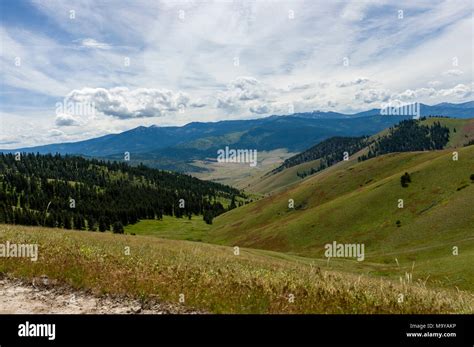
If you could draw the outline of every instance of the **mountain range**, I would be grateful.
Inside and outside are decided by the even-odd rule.
[[[73,154],[110,160],[122,160],[125,152],[129,152],[131,164],[143,163],[151,167],[184,172],[199,172],[207,169],[193,165],[194,160],[215,160],[217,150],[226,146],[245,149],[255,149],[259,151],[269,151],[283,148],[290,152],[300,152],[324,140],[334,136],[357,136],[372,135],[412,116],[382,116],[379,109],[372,109],[367,111],[351,114],[318,111],[281,116],[271,116],[259,119],[241,120],[231,120],[215,122],[194,122],[181,126],[160,127],[156,126],[146,127],[142,126],[117,134],[111,134],[91,139],[76,142],[51,144],[33,147],[4,150],[0,152],[21,152]],[[474,113],[474,100],[461,104],[443,103],[431,106],[420,103],[420,111],[422,116],[434,115],[447,117],[466,118],[472,117]]]

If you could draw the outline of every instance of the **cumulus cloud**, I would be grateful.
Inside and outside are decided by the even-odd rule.
[[[390,97],[390,93],[388,90],[380,89],[369,89],[361,91],[360,91],[355,94],[355,99],[364,103],[368,104],[376,102],[386,102]]]
[[[471,97],[473,94],[473,88],[463,84],[459,84],[454,87],[449,89],[442,89],[438,91],[439,95],[446,97],[450,97],[465,98]]]
[[[188,107],[202,107],[205,105],[199,101],[192,103],[190,98],[186,93],[173,91],[164,89],[158,89],[140,88],[133,90],[123,87],[110,88],[112,89],[98,88],[85,88],[71,91],[66,98],[69,101],[73,102],[93,104],[98,111],[106,115],[121,119],[154,117],[158,117],[184,109]]]
[[[52,129],[48,131],[48,133],[50,137],[54,137],[63,136],[64,134],[65,133],[58,129]]]
[[[253,113],[260,114],[266,114],[270,113],[272,109],[271,108],[269,105],[266,104],[263,104],[259,105],[252,106],[248,109]]]
[[[226,90],[220,93],[217,98],[217,107],[225,110],[228,112],[234,112],[246,108],[255,113],[266,113],[262,111],[270,111],[269,105],[257,105],[256,99],[264,103],[269,95],[268,91],[264,84],[252,77],[241,76],[231,81],[228,85]],[[254,101],[251,103],[248,101]]]
[[[64,113],[60,113],[56,115],[55,122],[56,126],[75,126],[79,125],[79,123],[78,119],[74,116],[70,114]]]
[[[400,93],[396,93],[391,97],[398,100],[406,101],[409,101],[428,97],[432,97],[436,95],[437,91],[433,88],[429,88],[408,89]]]
[[[238,78],[230,82],[229,86],[230,94],[233,97],[243,101],[259,99],[265,96],[266,92],[265,88],[261,82],[256,79],[252,77],[238,77]]]
[[[462,99],[470,97],[473,95],[473,91],[471,87],[467,85],[463,84],[459,84],[451,88],[441,89],[430,88],[426,88],[408,89],[403,92],[399,93],[394,93],[392,96],[393,99],[398,99],[404,101],[414,101],[422,99],[433,98],[453,98]]]

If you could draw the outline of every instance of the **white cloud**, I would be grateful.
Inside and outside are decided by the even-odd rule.
[[[269,105],[256,105],[255,99],[265,103],[269,93],[266,86],[263,83],[252,77],[241,76],[231,81],[228,85],[226,90],[218,94],[217,99],[217,107],[225,110],[228,112],[234,112],[243,109],[248,109],[252,112],[261,114],[270,111]],[[249,101],[254,101],[253,103],[249,103]]]
[[[461,101],[464,99],[472,97],[473,93],[472,87],[463,84],[459,84],[451,88],[440,89],[436,89],[432,87],[426,88],[408,89],[401,93],[394,93],[391,98],[404,101],[420,101],[432,99],[436,101],[442,101],[447,99],[454,101]]]
[[[56,129],[52,129],[48,131],[49,135],[52,137],[64,136],[64,132],[60,131],[62,130]]]
[[[56,115],[56,117],[55,122],[56,126],[75,126],[79,125],[79,122],[77,118],[70,114],[64,113],[60,113]]]
[[[380,103],[385,102],[390,99],[390,93],[388,90],[380,89],[367,89],[369,90],[364,90],[356,93],[355,95],[355,99],[361,101],[362,101],[367,104],[375,103],[376,102]]]
[[[252,77],[239,77],[229,83],[229,95],[233,98],[243,101],[258,99],[263,98],[266,94],[266,90],[262,83],[256,79]]]
[[[455,97],[459,99],[463,99],[472,97],[473,95],[473,88],[463,84],[459,84],[455,86],[456,87],[446,89],[442,89],[438,91],[438,95],[440,95],[444,97]]]
[[[185,93],[172,91],[164,89],[154,89],[142,88],[131,90],[125,87],[110,88],[112,89],[98,88],[86,88],[71,91],[67,96],[67,100],[72,102],[92,104],[95,106],[96,110],[108,116],[112,116],[120,119],[154,117],[161,117],[168,113],[175,113],[188,107],[203,107],[202,103],[194,103],[190,102],[190,97]]]
[[[362,21],[366,16],[365,11],[370,7],[371,3],[367,1],[352,1],[354,2],[349,2],[342,10],[340,17],[346,20],[351,21]]]
[[[259,104],[261,105],[250,106],[249,110],[253,113],[260,114],[269,114],[272,110],[268,105],[264,104]]]

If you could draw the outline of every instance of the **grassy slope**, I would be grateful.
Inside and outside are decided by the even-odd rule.
[[[156,300],[178,303],[180,295],[184,293],[185,305],[218,313],[425,313],[473,313],[474,298],[472,294],[450,290],[428,290],[422,283],[381,281],[362,276],[322,270],[305,260],[288,259],[286,255],[278,256],[269,252],[241,249],[240,255],[235,255],[232,248],[192,242],[167,240],[144,236],[120,235],[30,227],[0,225],[0,243],[39,243],[39,258],[36,263],[24,258],[0,258],[0,272],[22,278],[30,279],[42,275],[80,289],[89,289],[99,294],[124,294],[147,301]],[[402,303],[397,302],[401,293],[405,297]],[[290,294],[294,295],[294,303],[289,300]],[[126,246],[130,251],[130,255],[125,254]]]
[[[172,239],[176,239],[194,241],[200,241],[203,234],[207,233],[211,226],[204,222],[202,216],[192,216],[191,221],[187,218],[177,218],[169,216],[163,216],[163,220],[142,220],[136,224],[124,226],[125,233],[130,234],[156,236]]]
[[[245,189],[262,194],[274,193],[281,190],[285,189],[289,186],[302,180],[301,178],[297,176],[297,171],[303,172],[308,171],[312,168],[318,166],[320,159],[300,164],[281,171],[275,174],[268,173],[267,175],[263,176],[257,181],[252,182],[250,186]]]
[[[474,204],[474,186],[468,178],[474,171],[474,146],[459,148],[460,161],[453,161],[450,150],[431,152],[390,154],[360,163],[348,162],[340,163],[303,181],[287,190],[225,214],[216,219],[214,227],[205,240],[212,242],[273,250],[305,256],[320,258],[324,256],[324,244],[334,242],[365,243],[366,259],[364,263],[374,267],[371,271],[389,276],[394,274],[395,258],[404,266],[411,267],[414,261],[418,277],[428,276],[446,286],[453,285],[474,290],[474,270],[469,261],[474,255],[474,214],[471,209]],[[401,188],[400,177],[405,171],[410,172],[413,181],[408,188]],[[294,199],[297,209],[291,211],[288,207],[288,199]],[[461,253],[454,257],[451,252],[453,246],[458,246]],[[397,208],[398,199],[404,199],[405,207],[401,209]],[[396,220],[401,220],[401,227],[396,226]]]

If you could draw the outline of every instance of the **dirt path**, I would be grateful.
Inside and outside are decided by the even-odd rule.
[[[165,303],[149,305],[143,305],[138,301],[126,298],[98,297],[88,293],[79,291],[75,291],[69,288],[55,286],[51,286],[47,278],[36,279],[32,284],[27,284],[18,280],[2,278],[0,278],[0,314],[114,314],[172,314],[181,313],[188,314],[199,313],[179,305],[165,304]]]

